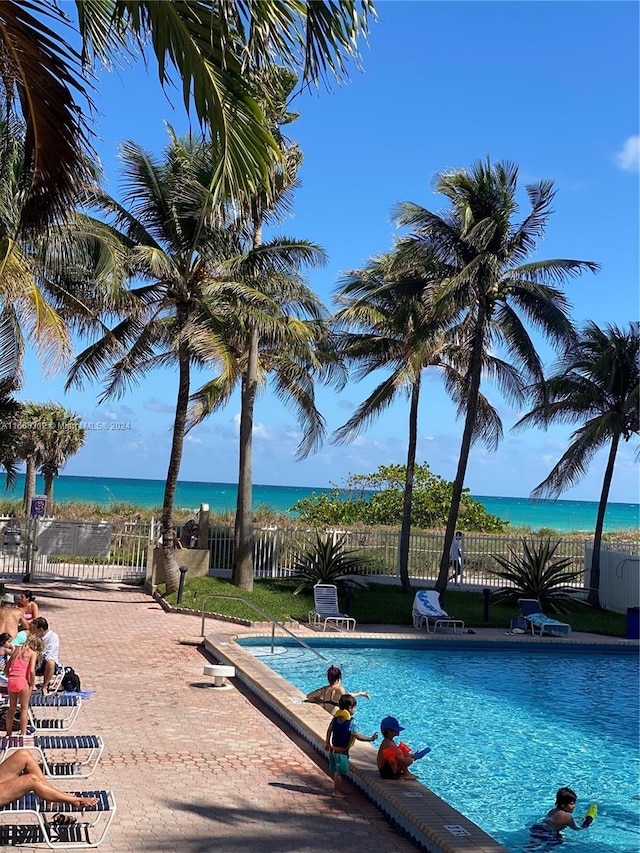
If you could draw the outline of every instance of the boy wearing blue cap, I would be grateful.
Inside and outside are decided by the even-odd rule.
[[[404,729],[393,716],[387,716],[381,722],[381,732],[383,736],[383,740],[379,748],[377,756],[377,766],[382,779],[418,779],[415,775],[409,772],[408,768],[413,764],[415,757],[406,744],[396,744],[394,740]]]
[[[343,694],[339,700],[339,707],[332,719],[327,730],[325,741],[325,749],[328,753],[330,772],[334,780],[334,789],[332,796],[339,798],[344,797],[342,788],[344,776],[348,775],[349,765],[349,750],[355,741],[373,742],[379,737],[377,732],[370,736],[363,735],[356,731],[353,725],[353,719],[357,702],[352,694]]]

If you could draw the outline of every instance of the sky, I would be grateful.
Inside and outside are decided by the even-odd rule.
[[[467,167],[482,158],[517,162],[522,185],[551,177],[557,187],[554,212],[534,258],[566,257],[598,261],[603,269],[596,275],[588,273],[566,285],[575,321],[624,324],[639,318],[639,5],[632,2],[402,2],[377,1],[378,18],[362,51],[361,70],[353,69],[349,83],[299,96],[292,106],[301,117],[286,129],[305,155],[292,215],[276,232],[321,244],[329,256],[329,265],[306,278],[330,310],[339,276],[391,247],[396,233],[389,211],[398,201],[412,201],[437,212],[447,207],[433,191],[435,174],[456,167]],[[84,448],[66,464],[63,474],[164,479],[168,464],[178,372],[158,369],[123,398],[98,405],[99,386],[64,393],[64,374],[46,375],[32,353],[28,353],[21,399],[59,401],[90,425]],[[382,464],[406,462],[409,400],[401,399],[347,447],[326,442],[318,453],[298,462],[294,457],[301,433],[294,415],[267,390],[257,401],[254,432],[254,483],[321,487],[344,484],[348,475],[374,472]],[[96,144],[111,195],[118,196],[118,145],[131,139],[159,156],[167,143],[166,121],[182,134],[190,126],[178,91],[162,93],[154,66],[138,65],[98,75]],[[525,497],[542,481],[567,447],[571,426],[514,433],[510,429],[524,412],[514,411],[492,388],[485,389],[502,416],[505,437],[496,453],[477,445],[472,450],[465,483],[472,494]],[[235,396],[227,408],[209,418],[186,436],[180,480],[237,482],[239,402]],[[449,480],[455,476],[463,424],[457,418],[437,372],[426,371],[420,407],[417,460]],[[326,420],[328,435],[343,424],[383,376],[350,383],[342,391],[318,387],[317,403]],[[619,449],[610,500],[639,502],[638,471],[632,443]],[[598,500],[606,459],[601,452],[580,484],[561,495],[565,499]],[[554,362],[554,352],[533,333],[548,367]]]

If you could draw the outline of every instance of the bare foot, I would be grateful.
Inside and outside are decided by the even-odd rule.
[[[335,792],[332,792],[332,797],[337,798],[345,798],[345,794],[341,792],[337,791],[333,791]]]
[[[98,798],[94,797],[79,797],[74,800],[73,805],[77,808],[85,808],[93,806],[98,803]]]

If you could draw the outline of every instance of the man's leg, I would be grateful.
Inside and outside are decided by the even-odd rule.
[[[42,688],[42,692],[45,693],[52,678],[55,672],[55,661],[51,659],[47,659],[44,663],[44,672]]]

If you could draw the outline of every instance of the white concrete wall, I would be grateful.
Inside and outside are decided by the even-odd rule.
[[[600,603],[603,608],[614,612],[625,613],[628,607],[640,607],[640,555],[602,549],[601,553],[600,566]],[[585,550],[585,584],[588,588],[590,581],[590,571],[593,549],[588,547]]]

